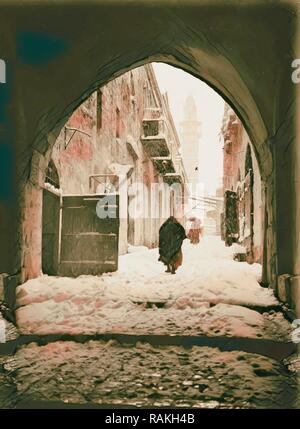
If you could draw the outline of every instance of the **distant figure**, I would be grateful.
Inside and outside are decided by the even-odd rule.
[[[183,257],[181,248],[183,240],[187,238],[184,227],[172,216],[163,223],[159,230],[159,261],[163,262],[167,267],[166,272],[169,272],[174,275],[176,271],[182,264]]]
[[[189,231],[187,236],[192,244],[197,244],[200,242],[200,238],[202,234],[203,231],[202,224],[201,220],[195,217],[192,217],[188,219],[191,223]]]

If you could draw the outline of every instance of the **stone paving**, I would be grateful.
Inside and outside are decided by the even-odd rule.
[[[154,347],[145,343],[138,343],[132,346],[119,344],[115,341],[90,341],[84,344],[80,344],[70,341],[59,341],[38,347],[34,342],[19,349],[14,357],[2,359],[2,377],[8,377],[14,385],[7,384],[6,391],[12,397],[11,406],[15,406],[17,389],[17,400],[33,404],[39,401],[50,402],[59,402],[67,404],[96,404],[124,405],[142,407],[152,406],[165,407],[264,408],[292,408],[297,398],[297,381],[280,362],[258,355],[241,352],[221,352],[217,348],[203,347],[195,347],[187,348],[171,346]],[[1,395],[2,407],[8,406],[9,400]]]
[[[18,287],[16,317],[18,328],[0,316],[0,408],[29,408],[54,406],[67,407],[162,407],[233,408],[299,408],[297,369],[300,365],[296,358],[286,359],[286,367],[281,360],[292,354],[297,347],[291,341],[291,326],[273,292],[260,286],[256,275],[261,268],[233,261],[228,249],[219,241],[215,243],[205,242],[199,247],[186,246],[186,263],[176,277],[165,274],[157,261],[155,251],[125,255],[120,264],[120,271],[109,276],[82,276],[76,279],[43,276]]]

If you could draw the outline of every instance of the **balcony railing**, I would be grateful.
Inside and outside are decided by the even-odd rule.
[[[184,166],[181,154],[177,152],[173,157],[174,164],[174,168],[175,172],[173,173],[169,173],[165,174],[164,179],[164,181],[171,185],[171,184],[176,183],[187,184],[188,180]],[[188,189],[185,190],[186,194],[190,193],[189,192]]]
[[[157,120],[162,118],[162,110],[159,108],[145,108],[144,111],[144,120]]]
[[[175,173],[166,173],[163,177],[164,182],[165,182],[169,185],[171,185],[175,183],[179,183],[181,184],[183,183],[183,179],[182,175],[178,172],[173,172]]]
[[[120,179],[118,175],[112,174],[94,174],[89,176],[89,189],[91,193],[96,194],[107,194],[118,193],[119,191],[120,183]]]
[[[167,157],[152,157],[151,159],[153,163],[155,168],[160,174],[173,173],[175,172],[175,169],[173,160],[171,156]]]
[[[171,139],[172,138],[169,131],[167,123],[160,109],[154,108],[147,108],[144,113],[143,126],[143,132],[141,140],[157,171],[162,175],[165,182],[169,184],[178,183],[184,183],[185,179],[185,176],[181,158],[178,153],[178,151]]]

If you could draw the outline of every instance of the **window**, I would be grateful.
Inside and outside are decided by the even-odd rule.
[[[249,171],[253,172],[252,157],[250,144],[248,144],[246,152],[245,167],[245,175],[247,175]]]
[[[60,188],[59,177],[57,170],[53,161],[51,159],[46,170],[45,183],[47,183],[53,186],[57,189],[59,189]]]
[[[6,83],[6,64],[4,60],[2,59],[0,59],[0,83]]]
[[[102,125],[102,90],[99,88],[97,91],[97,128],[98,130],[101,129]]]
[[[149,85],[148,82],[145,82],[143,89],[144,103],[144,107],[147,108],[155,108],[156,106],[155,98]]]
[[[116,110],[116,138],[120,138],[121,125],[120,112],[120,111],[117,107]]]
[[[135,96],[135,92],[134,83],[133,73],[131,71],[130,76],[131,91],[131,95],[134,96]]]

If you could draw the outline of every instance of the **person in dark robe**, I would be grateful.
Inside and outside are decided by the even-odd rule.
[[[159,230],[159,261],[163,262],[167,267],[166,272],[170,272],[171,274],[175,274],[178,267],[182,265],[183,257],[181,248],[183,240],[187,238],[184,227],[172,216],[163,223]]]

